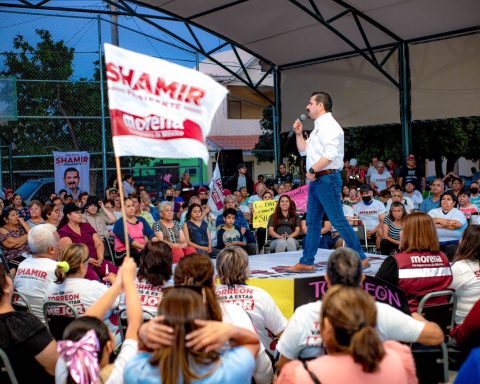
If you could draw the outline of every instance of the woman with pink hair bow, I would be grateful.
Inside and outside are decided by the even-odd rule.
[[[138,329],[143,320],[140,299],[135,285],[136,271],[136,265],[132,258],[125,258],[114,283],[94,305],[87,310],[86,315],[73,321],[64,331],[64,340],[57,342],[59,357],[55,371],[55,384],[95,384],[99,383],[110,384],[123,384],[123,373],[125,364],[138,353],[138,339],[137,335]],[[127,316],[128,326],[123,344],[118,356],[113,364],[109,364],[110,356],[116,346],[113,335],[102,320],[117,298],[123,292],[125,292],[127,307]]]

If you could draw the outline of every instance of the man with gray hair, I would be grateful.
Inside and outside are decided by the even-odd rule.
[[[45,223],[34,227],[28,232],[28,243],[32,253],[32,257],[29,257],[19,264],[14,281],[14,289],[24,295],[34,314],[43,322],[45,322],[43,314],[43,305],[46,288],[49,283],[55,280],[55,270],[57,267],[57,262],[59,250],[59,237],[56,227],[50,224]]]
[[[419,313],[414,313],[410,316],[386,304],[377,302],[377,324],[376,328],[382,340],[394,340],[408,343],[417,342],[426,345],[440,345],[444,339],[443,332],[437,324],[427,321]],[[277,365],[280,370],[290,360],[297,359],[302,351],[308,347],[314,347],[317,353],[320,352],[322,341],[320,334],[320,315],[322,300],[300,306],[296,309],[280,339],[276,349],[280,355]],[[327,286],[340,285],[352,287],[360,286],[365,277],[362,271],[361,261],[358,254],[352,249],[345,247],[336,250],[329,255],[325,279]]]

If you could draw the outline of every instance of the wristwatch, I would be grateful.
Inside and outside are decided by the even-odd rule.
[[[308,172],[311,174],[315,174],[315,171],[311,166]]]

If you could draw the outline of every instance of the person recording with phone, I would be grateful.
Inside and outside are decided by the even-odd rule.
[[[309,230],[304,243],[303,256],[297,264],[287,269],[291,273],[310,273],[315,272],[314,262],[320,241],[318,234],[321,230],[322,220],[320,220],[325,212],[333,225],[345,241],[346,245],[359,253],[364,268],[369,266],[368,261],[357,237],[352,228],[344,216],[340,199],[342,188],[342,181],[340,172],[343,167],[344,147],[344,134],[341,127],[332,115],[332,99],[326,92],[313,92],[306,107],[308,118],[314,121],[314,127],[308,139],[304,140],[302,123],[299,118],[294,122],[293,126],[297,147],[301,155],[307,155],[306,164],[307,172],[306,176],[309,181],[307,226]]]

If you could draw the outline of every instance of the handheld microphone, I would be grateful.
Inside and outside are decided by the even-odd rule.
[[[306,121],[307,116],[305,114],[301,114],[298,118],[299,120],[303,122],[305,119]],[[295,131],[293,130],[291,131],[290,131],[288,135],[288,139],[289,139],[294,135]]]

